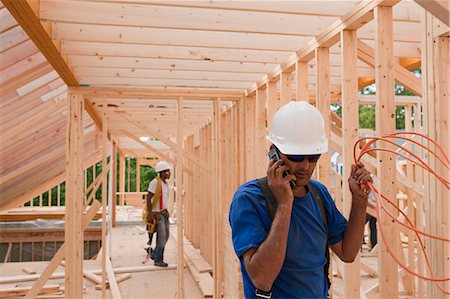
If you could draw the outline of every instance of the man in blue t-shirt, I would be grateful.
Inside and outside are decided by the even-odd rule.
[[[328,142],[325,134],[323,117],[316,108],[305,102],[290,102],[279,109],[273,119],[272,132],[267,138],[272,144],[271,148],[279,154],[279,161],[271,160],[267,172],[267,183],[277,203],[277,208],[272,222],[267,209],[264,194],[257,180],[250,181],[239,187],[235,194],[230,208],[229,217],[232,230],[232,239],[235,251],[240,260],[246,298],[289,298],[327,298],[327,283],[324,271],[326,261],[325,252],[327,242],[335,254],[345,262],[352,262],[359,250],[363,235],[368,194],[368,190],[360,186],[372,180],[370,174],[361,162],[351,166],[351,174],[348,181],[352,196],[352,209],[348,222],[337,209],[326,187],[318,182],[310,179],[320,155],[328,151]],[[326,231],[319,204],[307,186],[308,181],[318,191],[323,202],[327,219]]]

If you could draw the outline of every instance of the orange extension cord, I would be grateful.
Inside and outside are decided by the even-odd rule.
[[[372,151],[380,151],[389,152],[400,156],[406,159],[428,171],[441,181],[447,189],[450,189],[450,182],[436,172],[419,157],[404,147],[395,143],[396,138],[411,142],[430,152],[435,158],[441,162],[443,166],[450,170],[450,162],[448,157],[439,145],[432,139],[422,134],[414,132],[399,132],[379,137],[365,137],[358,140],[354,146],[354,158],[355,162],[359,162],[364,155]],[[379,226],[382,239],[388,252],[399,265],[407,272],[417,277],[428,281],[432,281],[446,294],[450,294],[450,291],[443,288],[439,282],[449,281],[450,277],[444,278],[436,278],[432,269],[428,256],[425,251],[421,235],[445,242],[450,242],[450,239],[430,234],[416,229],[414,225],[403,211],[393,202],[380,193],[372,183],[361,184],[361,187],[369,189],[375,194],[376,200],[376,209],[377,217],[380,221],[382,210],[395,221],[410,230],[414,231],[420,244],[420,248],[424,255],[427,267],[431,276],[424,276],[410,269],[401,261],[395,255],[390,246],[386,241],[382,225]],[[443,159],[440,158],[435,152],[411,138],[403,137],[405,135],[421,136],[435,145]],[[412,158],[394,150],[377,147],[372,147],[372,144],[378,141],[382,141],[393,145],[409,154]],[[398,211],[404,217],[408,224],[403,223],[403,221],[398,220],[396,216],[389,211],[382,199],[386,201]],[[361,148],[359,155],[357,157],[357,146],[360,142],[368,140]]]

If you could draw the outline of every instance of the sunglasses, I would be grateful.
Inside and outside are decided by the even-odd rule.
[[[318,161],[321,155],[319,154],[315,155],[285,155],[288,160],[295,162],[301,162],[306,159],[309,161],[307,162],[313,163]]]

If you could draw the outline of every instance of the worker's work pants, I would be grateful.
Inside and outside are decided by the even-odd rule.
[[[156,247],[153,251],[153,259],[156,261],[163,261],[164,259],[164,252],[165,246],[169,238],[169,219],[163,216],[158,220],[157,221],[157,228],[156,233],[157,231]]]

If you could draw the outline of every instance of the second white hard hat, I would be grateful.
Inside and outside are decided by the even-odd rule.
[[[297,102],[291,101],[281,107],[274,115],[272,123],[272,132],[266,138],[271,142],[279,149],[281,153],[288,155],[309,155],[326,153],[328,150],[328,141],[326,136],[323,117],[318,109],[304,101]]]
[[[171,168],[168,162],[164,161],[160,161],[156,164],[155,171],[158,173],[166,170],[170,170]]]

